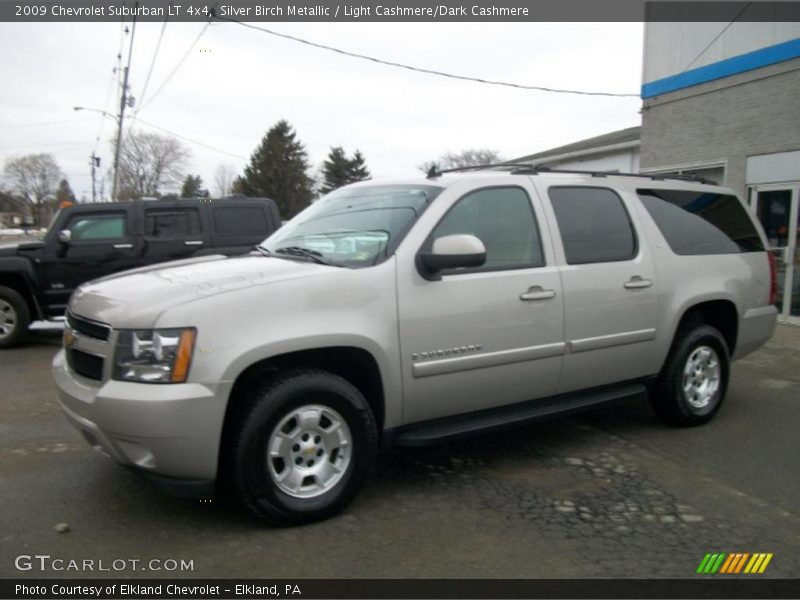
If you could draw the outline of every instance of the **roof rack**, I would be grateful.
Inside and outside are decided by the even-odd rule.
[[[437,165],[432,165],[427,172],[426,177],[430,179],[438,177],[443,174],[457,172],[476,170],[482,170],[505,167],[513,169],[518,168],[528,168],[532,166],[528,163],[494,163],[496,164],[491,164],[457,167],[448,169],[440,170]]]
[[[573,174],[589,175],[593,177],[607,177],[612,176],[625,177],[648,178],[655,181],[676,180],[706,184],[717,185],[717,183],[698,176],[692,175],[633,173],[623,172],[562,169],[555,169],[542,165],[532,165],[528,163],[499,163],[476,166],[462,167],[443,170],[439,170],[435,165],[427,172],[427,178],[432,179],[446,173],[474,170],[481,170],[505,168],[510,168],[510,174],[529,175],[534,175],[542,173]]]
[[[582,174],[589,175],[593,177],[604,177],[611,176],[626,177],[647,178],[658,181],[669,180],[679,180],[707,184],[716,185],[716,183],[699,176],[692,175],[635,173],[608,171],[576,170],[568,169],[554,169],[546,166],[528,165],[527,167],[523,167],[513,170],[511,174],[530,174],[549,173]]]

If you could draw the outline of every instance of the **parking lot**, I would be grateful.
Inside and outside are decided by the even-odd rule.
[[[796,577],[800,571],[800,450],[800,328],[781,325],[768,346],[735,365],[726,404],[713,422],[702,428],[675,430],[660,424],[644,402],[627,402],[569,418],[543,422],[504,433],[430,448],[386,452],[366,487],[344,514],[322,523],[295,529],[275,529],[253,520],[244,511],[224,503],[181,500],[164,496],[90,449],[59,413],[50,379],[50,362],[60,343],[59,331],[37,331],[26,346],[0,354],[0,453],[2,533],[0,572],[1,577],[90,576],[314,578],[478,578],[691,577],[707,552],[769,552],[775,555],[763,577]],[[45,554],[66,559],[192,559],[192,572],[92,572],[18,571],[13,564],[19,554]],[[54,530],[61,523],[68,525],[68,533]]]

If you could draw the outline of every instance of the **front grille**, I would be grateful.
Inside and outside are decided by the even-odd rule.
[[[108,326],[100,324],[78,317],[67,310],[66,317],[66,321],[68,326],[75,331],[88,337],[104,341],[109,339],[111,330]]]
[[[78,374],[84,377],[100,381],[103,379],[103,373],[104,359],[100,357],[72,348],[66,350],[67,361],[71,369]]]

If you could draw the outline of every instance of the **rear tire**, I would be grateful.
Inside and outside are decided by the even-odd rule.
[[[369,405],[359,390],[343,378],[328,372],[314,369],[298,369],[283,373],[253,391],[251,407],[241,415],[232,432],[233,440],[230,457],[234,484],[239,496],[247,508],[257,516],[278,525],[296,525],[325,519],[341,511],[356,495],[373,465],[378,445],[377,427]]]
[[[0,285],[0,349],[11,348],[22,342],[26,338],[31,318],[30,311],[26,301],[16,290]]]
[[[728,347],[721,333],[714,327],[704,324],[690,324],[681,327],[678,331],[667,359],[650,396],[655,412],[669,424],[682,427],[702,425],[712,419],[723,403],[727,389],[730,369],[730,360]]]

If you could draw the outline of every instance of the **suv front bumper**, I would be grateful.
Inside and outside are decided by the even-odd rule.
[[[196,495],[204,495],[216,479],[221,434],[230,384],[212,385],[195,383],[173,384],[150,384],[116,381],[98,382],[81,377],[70,370],[63,349],[53,359],[53,375],[61,408],[71,422],[92,447],[123,465],[134,468],[151,481],[169,483],[159,487],[197,489]]]

